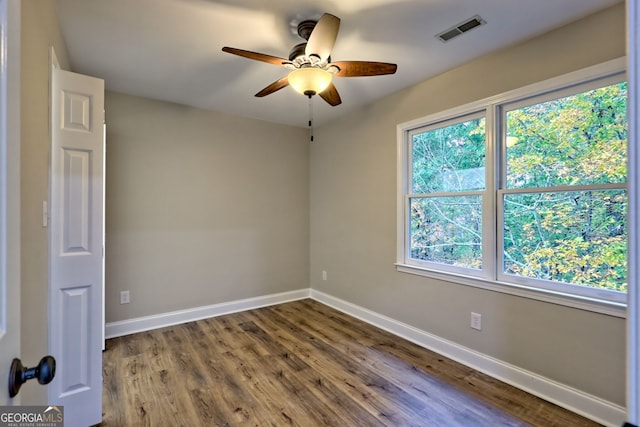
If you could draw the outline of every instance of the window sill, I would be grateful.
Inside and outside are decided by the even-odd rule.
[[[415,266],[400,263],[396,263],[396,267],[397,271],[431,278],[466,286],[470,286],[483,289],[531,299],[565,306],[587,311],[599,313],[621,318],[626,318],[627,314],[627,308],[626,304],[587,298],[574,295],[521,285],[488,280],[480,278],[450,273],[438,272]]]

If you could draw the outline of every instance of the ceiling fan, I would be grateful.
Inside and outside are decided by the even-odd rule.
[[[340,24],[340,18],[325,12],[318,21],[310,20],[304,20],[297,25],[297,34],[307,41],[294,46],[291,50],[288,59],[250,51],[228,47],[221,48],[224,52],[284,67],[291,70],[289,74],[267,86],[254,96],[263,97],[290,85],[296,90],[310,98],[317,94],[329,104],[334,107],[342,102],[337,90],[332,81],[332,76],[341,77],[376,76],[396,73],[397,64],[380,62],[358,61],[343,61],[331,62],[330,55],[336,40]]]

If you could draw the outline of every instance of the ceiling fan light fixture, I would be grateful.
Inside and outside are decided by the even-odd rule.
[[[340,26],[340,19],[332,14],[324,13],[319,20],[308,20],[298,24],[298,34],[306,41],[295,46],[291,50],[287,59],[261,53],[223,46],[222,51],[249,59],[284,67],[291,70],[288,75],[277,80],[254,95],[261,98],[289,86],[310,99],[317,94],[330,106],[336,106],[342,103],[338,90],[332,83],[333,76],[342,78],[347,77],[379,76],[396,73],[397,64],[380,62],[362,61],[344,61],[332,62],[331,54]],[[463,23],[461,31],[470,29],[472,24]]]
[[[319,68],[306,67],[294,70],[288,76],[288,82],[296,91],[309,97],[322,92],[328,87],[332,79],[332,74],[329,72]]]

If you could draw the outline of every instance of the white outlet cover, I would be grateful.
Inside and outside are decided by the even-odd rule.
[[[471,315],[471,319],[470,326],[472,329],[481,330],[482,328],[482,315],[478,313],[472,312]]]

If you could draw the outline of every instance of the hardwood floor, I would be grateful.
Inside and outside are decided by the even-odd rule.
[[[303,300],[108,340],[104,358],[103,426],[345,426],[545,426],[597,426],[597,424],[312,300]]]

